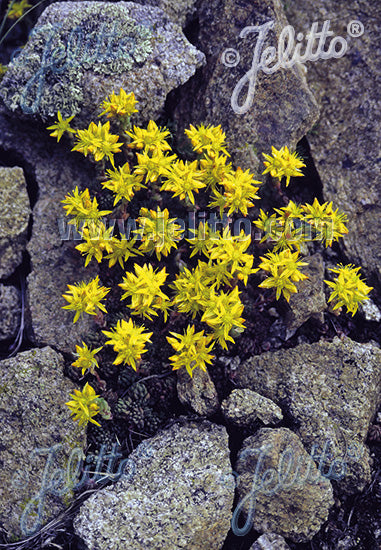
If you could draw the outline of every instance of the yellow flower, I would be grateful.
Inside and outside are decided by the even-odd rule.
[[[218,206],[220,209],[220,216],[222,216],[222,212],[224,208],[229,208],[228,213],[229,216],[235,212],[239,211],[246,216],[248,212],[248,209],[254,206],[253,200],[260,197],[256,194],[258,190],[261,182],[254,180],[254,176],[247,170],[244,172],[240,167],[234,172],[229,172],[221,182],[225,190],[223,194],[219,193],[216,189],[212,192],[217,199],[209,204],[210,207]]]
[[[113,266],[118,262],[121,267],[124,268],[124,262],[128,260],[128,258],[137,256],[138,255],[142,255],[140,251],[133,248],[136,242],[136,238],[128,240],[124,237],[120,238],[113,237],[110,242],[111,251],[105,258],[109,260],[109,268]]]
[[[260,243],[270,240],[276,242],[273,251],[283,250],[288,248],[300,251],[300,246],[301,242],[305,242],[306,235],[303,234],[303,226],[302,222],[303,216],[302,208],[291,201],[289,201],[288,205],[279,209],[274,209],[278,216],[276,214],[268,215],[261,209],[259,217],[253,224],[265,233]]]
[[[191,163],[180,160],[175,162],[174,162],[166,172],[164,184],[162,185],[161,190],[173,192],[174,197],[179,196],[180,200],[188,200],[194,206],[195,202],[193,193],[206,186],[206,184],[202,181],[203,177],[203,172],[198,169],[198,164],[197,160]]]
[[[211,290],[211,283],[208,277],[206,276],[203,263],[199,262],[199,264],[195,269],[189,270],[188,268],[184,268],[176,277],[170,287],[175,290],[175,295],[172,302],[179,312],[191,314],[193,320],[198,312],[204,311],[205,307],[205,303],[209,301]]]
[[[278,150],[274,147],[272,147],[272,155],[262,153],[266,160],[264,163],[266,167],[263,174],[270,172],[271,176],[279,179],[279,182],[284,175],[286,178],[286,186],[289,186],[290,177],[303,176],[303,174],[300,169],[306,166],[296,152],[290,154],[289,147],[285,146]]]
[[[135,274],[131,273],[126,273],[126,277],[123,277],[123,283],[118,285],[125,291],[121,299],[131,298],[131,303],[129,307],[134,315],[141,315],[152,321],[152,315],[158,315],[157,310],[163,310],[165,322],[167,318],[167,312],[169,305],[169,298],[162,292],[161,287],[164,285],[167,275],[165,267],[160,271],[154,271],[152,265],[148,264],[141,266],[134,264]]]
[[[155,153],[159,151],[163,152],[172,150],[165,138],[171,135],[167,129],[160,129],[153,120],[150,120],[146,129],[135,126],[133,131],[127,131],[126,134],[132,138],[132,142],[127,146],[131,148],[144,149],[145,153],[151,152]]]
[[[57,114],[58,121],[46,128],[49,130],[55,130],[49,135],[52,137],[57,137],[57,142],[59,142],[62,136],[65,132],[76,133],[76,131],[70,127],[70,123],[74,116],[74,115],[65,119],[62,118],[60,111],[58,111]]]
[[[83,347],[76,345],[76,354],[75,354],[78,358],[74,363],[73,361],[72,366],[82,369],[82,376],[88,369],[94,375],[95,369],[99,367],[97,360],[95,356],[98,352],[102,350],[102,346],[93,350],[89,349],[87,345],[82,340]]]
[[[102,260],[104,252],[109,253],[113,252],[113,248],[110,241],[112,240],[113,226],[106,230],[104,223],[100,222],[88,224],[88,227],[83,228],[82,237],[85,242],[76,246],[76,249],[80,251],[82,255],[86,255],[85,266],[86,267],[94,256],[99,264]]]
[[[161,254],[167,256],[172,248],[177,248],[177,243],[180,239],[184,230],[176,223],[176,218],[169,218],[169,212],[167,208],[162,211],[159,206],[156,211],[145,208],[141,208],[139,217],[137,221],[141,227],[136,230],[136,236],[142,240],[140,250],[144,253],[155,251],[158,259],[161,260]]]
[[[337,209],[333,210],[332,202],[320,204],[316,197],[312,205],[306,204],[301,207],[304,213],[305,213],[304,218],[315,232],[315,240],[325,241],[326,247],[331,246],[333,241],[336,241],[349,232],[345,224],[347,221],[347,215]]]
[[[10,19],[19,19],[24,13],[27,9],[32,7],[33,6],[26,1],[28,0],[22,0],[18,2],[10,2],[9,5],[10,8],[8,12],[7,17]]]
[[[158,148],[152,156],[147,152],[145,150],[142,154],[137,153],[138,164],[135,168],[134,173],[140,176],[146,176],[147,180],[151,182],[156,182],[160,176],[166,173],[170,166],[172,162],[176,159],[176,155],[164,155],[162,151]]]
[[[111,211],[98,211],[98,203],[96,199],[91,200],[89,191],[86,187],[85,191],[79,192],[77,185],[74,191],[73,189],[72,194],[66,195],[64,200],[60,201],[64,204],[64,210],[66,210],[66,215],[74,216],[74,220],[68,222],[78,225],[78,223],[84,220],[88,222],[95,221],[104,216],[111,213]]]
[[[99,276],[98,276],[87,284],[83,281],[75,285],[67,285],[69,290],[67,294],[63,294],[63,297],[70,303],[62,308],[64,309],[77,311],[76,312],[73,322],[74,324],[84,313],[92,315],[97,315],[97,308],[107,313],[105,307],[101,302],[110,290],[110,289],[99,285]]]
[[[82,152],[86,157],[88,153],[93,155],[96,162],[100,161],[105,157],[109,159],[112,165],[114,166],[114,154],[122,150],[118,147],[123,144],[117,141],[120,136],[109,133],[110,123],[109,121],[102,125],[100,121],[97,125],[92,121],[87,129],[81,130],[76,130],[77,143],[71,150]]]
[[[217,260],[226,273],[243,281],[245,285],[247,284],[248,276],[259,271],[252,268],[254,258],[252,254],[245,253],[251,242],[250,235],[246,236],[242,230],[239,236],[232,236],[228,227],[226,227],[223,233],[222,237],[211,242],[209,250],[209,256],[210,260]]]
[[[190,128],[185,130],[185,133],[191,141],[195,152],[200,153],[206,153],[212,158],[218,155],[220,152],[227,156],[230,156],[225,147],[226,134],[222,130],[220,125],[218,126],[213,126],[209,125],[205,127],[203,123],[196,127],[190,124]]]
[[[194,256],[201,253],[208,256],[208,252],[214,240],[219,239],[219,234],[216,232],[212,232],[207,222],[200,222],[197,230],[193,229],[189,230],[195,235],[190,239],[185,240],[190,243],[192,250],[190,257]]]
[[[358,304],[370,298],[367,296],[373,288],[366,285],[366,283],[361,279],[359,273],[360,267],[356,267],[352,264],[344,266],[340,264],[335,268],[329,268],[329,270],[339,275],[332,281],[323,281],[333,289],[328,301],[334,304],[333,311],[344,306],[346,307],[348,312],[352,312],[352,317],[356,312],[358,308]]]
[[[297,286],[293,283],[309,278],[299,271],[299,267],[303,266],[308,264],[299,260],[299,251],[292,253],[289,248],[278,253],[273,253],[269,252],[265,256],[260,258],[262,261],[258,267],[272,274],[264,280],[259,286],[262,288],[276,288],[276,300],[282,294],[288,302],[291,294],[297,292]]]
[[[78,421],[79,426],[86,425],[90,422],[98,426],[101,425],[92,418],[100,412],[100,408],[97,401],[100,396],[95,394],[95,391],[87,382],[82,391],[74,389],[74,394],[70,394],[72,400],[64,404],[71,410],[71,415],[74,421]]]
[[[137,112],[136,105],[138,103],[133,92],[128,94],[120,87],[120,92],[118,96],[113,91],[108,98],[107,98],[102,102],[101,107],[105,110],[98,116],[101,116],[107,113],[107,118],[120,116],[121,117],[128,117]]]
[[[172,370],[176,370],[185,367],[190,376],[193,377],[193,370],[197,367],[206,372],[206,364],[211,364],[214,357],[210,352],[214,345],[212,341],[213,335],[204,336],[204,331],[195,333],[195,326],[188,326],[183,335],[173,332],[169,333],[174,337],[167,337],[167,340],[177,353],[169,358],[172,364]]]
[[[138,175],[135,173],[131,174],[128,162],[126,162],[123,166],[119,167],[115,170],[107,170],[107,174],[110,179],[105,182],[102,182],[102,186],[110,190],[115,194],[114,207],[120,200],[129,201],[133,198],[135,192],[139,191],[141,189],[146,187],[142,182],[143,177]]]
[[[223,293],[217,294],[212,290],[203,315],[201,321],[206,322],[214,331],[213,336],[219,343],[223,349],[227,349],[227,341],[235,342],[232,336],[232,331],[238,332],[242,332],[245,328],[243,324],[244,320],[241,316],[244,308],[239,297],[238,287],[237,286],[229,293]]]
[[[221,155],[220,156],[208,157],[200,159],[200,166],[204,173],[203,180],[207,186],[214,190],[217,184],[220,184],[225,177],[233,171],[231,163],[226,164],[227,160],[227,156]]]
[[[106,343],[108,345],[113,345],[114,352],[117,352],[117,357],[113,363],[117,365],[123,363],[131,366],[136,372],[137,368],[137,362],[141,360],[141,355],[147,352],[145,345],[147,342],[151,342],[150,338],[153,333],[151,332],[148,333],[144,332],[144,327],[140,327],[134,324],[130,318],[127,322],[123,319],[117,322],[117,324],[115,328],[110,331],[102,331],[104,335],[110,338]]]

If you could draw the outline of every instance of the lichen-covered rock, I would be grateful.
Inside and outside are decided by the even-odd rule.
[[[222,402],[221,409],[224,416],[228,421],[239,426],[243,426],[250,427],[255,421],[259,420],[266,425],[277,425],[283,418],[282,411],[274,402],[251,390],[247,389],[234,389],[231,393],[228,398]]]
[[[4,340],[11,339],[15,337],[20,326],[21,320],[21,299],[18,290],[12,286],[7,286],[0,284],[0,340]]]
[[[63,510],[70,501],[72,493],[69,486],[70,474],[66,478],[68,460],[74,448],[81,452],[85,444],[85,430],[73,422],[65,404],[75,386],[63,376],[63,357],[50,348],[46,347],[20,353],[14,357],[0,362],[0,391],[1,395],[0,424],[1,443],[0,458],[1,462],[0,479],[0,522],[14,539],[29,534]]]
[[[26,184],[22,168],[16,167],[11,168],[5,167],[0,167],[0,278],[4,278],[9,277],[22,261],[22,254],[26,247],[28,225],[31,211]]]
[[[18,113],[36,114],[46,121],[60,110],[63,116],[77,115],[76,125],[86,125],[97,118],[101,101],[113,91],[119,92],[121,86],[128,92],[133,91],[138,100],[142,120],[156,118],[161,114],[167,93],[187,81],[204,62],[204,55],[188,42],[178,25],[170,21],[168,15],[159,8],[127,2],[85,2],[59,2],[49,5],[39,19],[25,47],[19,55],[8,66],[8,70],[0,86],[0,93],[9,109]]]
[[[200,28],[197,45],[206,55],[207,63],[196,78],[189,82],[181,91],[180,100],[175,111],[175,117],[179,125],[179,136],[183,126],[200,122],[216,125],[220,124],[226,133],[230,151],[236,164],[245,167],[258,168],[263,159],[260,152],[271,152],[271,145],[278,147],[285,145],[293,147],[312,126],[318,115],[317,105],[306,84],[303,73],[296,64],[290,69],[280,69],[270,75],[258,70],[256,85],[248,85],[249,72],[253,65],[254,52],[260,33],[250,30],[253,26],[274,23],[274,29],[268,31],[258,57],[268,45],[277,48],[280,32],[288,24],[280,0],[211,0],[200,4],[197,14]],[[242,83],[236,102],[241,111],[233,110],[232,97]],[[242,31],[246,36],[239,38]]]
[[[199,368],[197,368],[193,371],[193,375],[191,378],[185,368],[177,370],[177,391],[179,399],[182,404],[190,407],[200,415],[207,416],[211,416],[216,413],[219,407],[219,402],[216,388],[208,372],[206,372]]]
[[[141,444],[130,456],[125,466],[126,474],[114,485],[101,490],[93,495],[82,505],[74,523],[75,530],[91,550],[123,550],[130,547],[136,550],[176,550],[180,548],[190,548],[194,550],[208,549],[213,550],[221,549],[229,529],[235,486],[229,456],[228,437],[225,428],[214,425],[207,421],[200,423],[185,421],[183,425],[176,424]]]
[[[381,280],[381,249],[379,245],[379,237],[381,230],[381,165],[379,161],[381,136],[381,112],[379,106],[379,92],[381,83],[379,3],[365,0],[355,0],[349,3],[344,0],[318,0],[310,4],[307,11],[304,0],[287,2],[287,15],[297,32],[305,33],[313,21],[319,22],[319,32],[325,19],[330,21],[330,31],[346,40],[348,45],[346,53],[341,58],[324,60],[308,64],[307,80],[321,108],[320,119],[308,137],[313,158],[322,183],[325,200],[332,200],[334,204],[348,214],[348,233],[343,240],[347,257],[371,271],[375,271]],[[363,24],[364,33],[357,37],[350,36],[350,23],[358,20]]]
[[[312,344],[302,344],[292,349],[287,349],[252,357],[240,364],[234,377],[238,387],[254,389],[280,405],[298,424],[297,432],[309,452],[316,446],[316,455],[322,454],[325,468],[337,469],[336,473],[332,472],[332,476],[339,481],[341,488],[349,493],[361,490],[370,479],[369,453],[363,443],[366,438],[369,426],[381,403],[381,350],[373,344],[360,344],[347,338],[343,339],[335,338],[333,342],[320,342]]]
[[[274,533],[267,533],[260,536],[250,548],[250,550],[288,550],[291,548],[287,544],[283,537]]]
[[[245,440],[237,458],[236,470],[239,475],[238,484],[239,501],[233,515],[232,526],[237,526],[238,519],[242,513],[246,516],[246,523],[258,531],[276,533],[295,542],[304,542],[309,540],[319,531],[322,524],[327,520],[330,507],[334,504],[331,482],[323,476],[304,448],[298,436],[286,428],[272,429],[264,428]]]

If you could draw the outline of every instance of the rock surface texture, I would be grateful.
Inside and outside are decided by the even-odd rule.
[[[60,110],[63,116],[77,115],[76,122],[79,126],[88,124],[98,116],[100,102],[114,90],[117,94],[122,86],[127,92],[133,91],[139,101],[139,108],[142,119],[156,118],[161,114],[167,94],[173,89],[186,82],[204,62],[204,55],[187,41],[179,26],[172,22],[167,14],[158,8],[127,2],[86,2],[58,2],[47,7],[36,24],[26,46],[15,60],[11,62],[0,87],[0,94],[8,108],[19,113],[36,114],[46,121]]]
[[[8,278],[13,272],[22,262],[22,255],[26,246],[28,225],[31,211],[27,188],[22,168],[18,167],[11,168],[5,167],[0,167],[0,278]]]
[[[224,417],[230,422],[238,426],[244,426],[249,427],[255,422],[259,420],[266,425],[277,425],[283,418],[282,411],[276,404],[269,399],[249,389],[238,389],[232,391],[228,398],[223,401],[221,407]]]
[[[267,31],[261,51],[268,46],[277,46],[280,31],[288,24],[280,0],[242,0],[238,2],[231,0],[211,0],[199,4],[198,17],[200,28],[197,47],[206,54],[207,64],[185,88],[175,114],[181,128],[185,124],[200,122],[216,125],[220,124],[227,135],[229,150],[237,164],[245,168],[257,168],[262,160],[261,152],[270,152],[272,145],[279,147],[286,145],[294,147],[316,121],[318,110],[315,100],[308,88],[302,71],[296,65],[290,69],[281,69],[268,76],[259,70],[252,99],[248,87],[248,73],[252,67],[254,52],[258,39],[258,32],[250,30],[253,25],[262,26],[274,21],[274,28]],[[232,107],[232,94],[237,94],[236,102],[239,112]],[[239,82],[242,89],[238,92]]]
[[[375,1],[357,0],[349,3],[344,0],[318,0],[312,3],[307,11],[304,0],[287,3],[287,16],[298,32],[306,32],[314,21],[320,22],[319,32],[324,21],[329,19],[333,33],[346,39],[348,46],[345,55],[338,59],[321,60],[307,65],[307,78],[309,85],[321,108],[320,119],[308,137],[314,161],[323,185],[324,196],[349,215],[349,232],[344,241],[347,256],[370,271],[375,271],[381,280],[381,249],[379,245],[379,237],[381,230],[381,170],[380,155],[381,129],[381,112],[379,107],[381,80],[381,59],[379,3]],[[359,37],[348,35],[349,22],[361,20],[365,31]]]
[[[269,533],[263,535],[256,540],[254,544],[250,548],[250,550],[289,550],[289,547],[283,537],[279,535],[273,533]]]
[[[6,155],[18,158],[30,180],[35,182],[38,192],[33,210],[32,234],[29,242],[23,241],[30,256],[31,270],[27,280],[27,303],[28,315],[26,321],[28,336],[37,345],[50,345],[61,351],[72,352],[77,344],[88,335],[94,325],[94,320],[88,316],[72,324],[73,314],[61,308],[65,303],[62,295],[67,289],[67,285],[95,276],[97,270],[90,264],[85,270],[83,258],[74,248],[78,243],[70,231],[61,202],[67,193],[77,186],[80,190],[89,187],[93,193],[95,174],[91,166],[85,159],[70,152],[70,146],[64,138],[57,144],[44,128],[34,124],[9,117],[5,107],[0,105],[0,147],[4,150]],[[12,169],[19,174],[21,169]],[[27,199],[26,190],[19,193],[25,193]]]
[[[169,15],[171,20],[176,23],[183,27],[195,16],[197,0],[177,0],[175,1],[171,0],[136,0],[136,3],[158,7],[165,11]]]
[[[14,539],[30,534],[55,516],[66,507],[72,495],[64,479],[57,474],[57,469],[63,469],[65,473],[70,454],[74,448],[83,449],[85,444],[85,431],[73,422],[64,403],[69,399],[69,395],[74,389],[74,385],[63,376],[63,357],[50,348],[46,347],[20,353],[14,357],[0,362],[0,387],[1,399],[0,422],[1,447],[0,456],[1,463],[0,480],[0,522]],[[55,489],[62,494],[53,494]]]
[[[21,322],[21,300],[19,291],[14,286],[7,286],[0,284],[0,341],[15,338]]]
[[[286,313],[285,324],[285,339],[290,338],[308,319],[313,318],[321,322],[325,321],[323,313],[327,307],[324,291],[324,263],[321,254],[315,254],[302,259],[306,261],[308,265],[304,267],[303,271],[309,278],[298,283],[298,293],[290,295],[289,308]]]
[[[123,550],[130,547],[136,550],[152,550],[188,548],[199,550],[206,548],[213,550],[221,549],[229,529],[235,486],[229,457],[228,438],[225,428],[213,425],[207,421],[196,423],[186,421],[184,425],[177,424],[163,431],[137,448],[129,457],[128,474],[114,485],[101,490],[89,498],[82,506],[74,522],[75,530],[91,550]]]
[[[316,455],[323,454],[324,471],[331,469],[332,476],[339,480],[342,489],[350,493],[362,490],[370,478],[369,454],[363,443],[366,438],[370,423],[379,408],[381,400],[381,350],[374,345],[357,343],[347,338],[343,340],[336,338],[332,343],[326,342],[300,345],[294,348],[255,356],[244,362],[237,369],[235,379],[238,387],[254,389],[281,406],[299,426],[296,431],[309,453],[315,444]]]
[[[259,532],[272,532],[290,539],[295,542],[304,542],[311,539],[319,530],[322,524],[327,520],[329,510],[333,503],[333,491],[330,481],[323,477],[313,461],[304,448],[298,436],[286,428],[273,429],[264,428],[245,440],[237,458],[236,470],[239,475],[238,482],[239,502],[233,514],[233,525],[237,523],[240,514],[244,511],[246,525],[250,525]]]
[[[217,412],[219,405],[218,395],[214,384],[208,372],[203,371],[202,369],[196,368],[193,373],[192,379],[184,368],[177,371],[177,390],[179,399],[182,404],[191,407],[198,415],[210,416]]]

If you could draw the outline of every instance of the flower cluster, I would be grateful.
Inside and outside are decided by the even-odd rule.
[[[68,289],[67,294],[63,294],[63,296],[68,303],[63,309],[72,310],[76,312],[74,317],[73,324],[85,313],[92,315],[96,315],[99,310],[107,313],[106,309],[102,301],[108,293],[110,289],[99,285],[99,276],[96,276],[96,278],[92,279],[88,284],[83,281],[78,284],[72,285],[67,285]]]
[[[129,164],[127,163],[113,170],[107,170],[108,180],[102,183],[102,187],[108,189],[113,192],[115,196],[114,201],[114,206],[120,201],[129,202],[137,191],[138,191],[147,187],[142,183],[143,177],[131,172]]]
[[[304,175],[300,169],[306,166],[296,152],[291,153],[286,145],[279,150],[272,146],[272,154],[270,155],[263,153],[265,159],[264,163],[266,168],[262,174],[270,173],[272,177],[278,178],[279,183],[283,177],[286,177],[286,186],[289,186],[290,178]]]
[[[145,346],[147,342],[151,342],[150,337],[152,333],[144,332],[144,327],[141,327],[134,324],[130,318],[128,321],[121,319],[117,324],[115,328],[110,331],[102,331],[104,335],[111,339],[105,342],[108,345],[112,345],[115,352],[117,352],[117,356],[113,363],[116,365],[123,363],[129,365],[135,370],[137,369],[137,362],[140,361],[142,355],[148,351]]]
[[[368,294],[373,289],[367,285],[361,278],[359,274],[360,267],[356,267],[351,264],[344,266],[340,264],[335,268],[329,268],[329,271],[337,274],[333,281],[325,281],[327,285],[333,289],[328,301],[333,303],[333,310],[336,310],[345,306],[348,312],[352,313],[352,317],[356,313],[359,304],[368,298]]]
[[[71,365],[80,369],[83,376],[87,370],[94,375],[95,369],[99,367],[97,359],[96,360],[95,355],[101,351],[102,347],[97,348],[93,350],[89,349],[87,345],[82,341],[83,346],[76,345],[76,351],[75,355],[79,358]]]
[[[137,101],[133,92],[127,94],[121,87],[120,92],[117,96],[114,91],[102,102],[101,106],[104,110],[100,113],[99,117],[107,113],[107,118],[114,117],[120,117],[124,120],[124,117],[130,117],[134,113],[139,112],[136,108]]]
[[[153,268],[151,264],[145,264],[141,266],[134,264],[135,274],[131,273],[126,273],[126,277],[123,277],[123,283],[118,285],[125,291],[121,299],[131,298],[131,302],[130,307],[132,314],[141,315],[151,320],[153,315],[158,315],[158,311],[163,311],[165,321],[167,318],[167,312],[170,300],[167,295],[162,292],[161,288],[164,284],[167,277],[166,269],[164,268],[158,272],[154,272]]]
[[[89,422],[93,423],[98,426],[100,426],[100,424],[92,418],[100,412],[100,406],[98,402],[99,395],[96,395],[94,390],[87,382],[82,391],[74,389],[74,394],[69,394],[72,400],[66,403],[70,410],[74,420],[79,422],[79,426],[85,425]]]
[[[288,302],[291,294],[297,292],[296,282],[306,279],[308,277],[300,271],[299,267],[304,266],[309,264],[298,259],[299,255],[298,252],[292,253],[288,248],[278,253],[273,253],[269,252],[265,256],[260,258],[262,260],[259,266],[259,268],[271,274],[259,286],[263,288],[276,288],[276,298],[278,299],[282,293]]]
[[[283,296],[287,301],[297,292],[299,283],[308,277],[302,272],[307,263],[302,260],[303,243],[314,241],[330,246],[347,233],[347,217],[329,202],[298,205],[292,201],[270,214],[261,210],[253,225],[264,233],[260,243],[273,248],[265,251],[254,268],[251,234],[233,235],[227,224],[219,231],[202,220],[179,248],[179,241],[184,237],[184,229],[163,205],[169,196],[182,202],[181,207],[196,211],[199,196],[204,202],[206,192],[210,195],[209,207],[217,210],[223,219],[240,214],[247,216],[258,198],[261,183],[247,170],[233,167],[229,161],[225,134],[219,126],[192,125],[185,132],[192,144],[196,158],[184,160],[172,151],[170,131],[150,120],[145,128],[130,125],[130,117],[137,109],[135,95],[121,90],[117,96],[114,91],[101,104],[101,116],[114,119],[113,124],[121,129],[121,136],[110,133],[110,121],[89,124],[88,129],[75,130],[70,126],[73,116],[65,119],[58,112],[56,123],[49,127],[58,142],[65,132],[75,143],[72,150],[91,155],[98,166],[101,186],[113,194],[113,209],[126,219],[135,211],[140,211],[130,239],[112,225],[107,229],[103,218],[112,212],[100,209],[96,198],[91,198],[88,188],[79,192],[77,187],[62,200],[67,215],[82,233],[82,242],[76,248],[85,258],[85,267],[93,259],[99,263],[106,259],[117,275],[121,269],[120,298],[127,310],[115,326],[109,326],[107,317],[99,319],[108,330],[101,331],[106,338],[105,346],[112,346],[115,365],[127,365],[138,371],[143,354],[147,353],[153,333],[132,321],[131,316],[140,316],[142,321],[168,323],[163,332],[180,316],[189,316],[190,321],[182,333],[172,332],[166,338],[175,353],[167,359],[174,370],[185,368],[191,377],[196,367],[205,371],[214,358],[211,352],[215,344],[226,350],[245,328],[244,305],[241,299],[241,287],[248,284],[250,277],[259,271],[262,275],[261,288],[273,290],[276,300]],[[332,281],[326,281],[332,290],[329,300],[338,311],[344,304],[353,315],[371,290],[358,275],[359,267],[339,266],[331,271],[339,275]],[[68,303],[64,308],[75,312],[74,323],[85,313],[92,315],[107,313],[104,301],[110,289],[100,285],[97,277],[90,282],[71,285],[63,296]],[[264,154],[265,172],[289,185],[291,177],[301,176],[305,165],[299,156],[285,146],[278,150],[273,147],[271,155]],[[105,402],[87,384],[82,392],[76,391],[68,405],[75,419],[82,423],[95,422],[92,418],[98,412],[106,418],[110,412]],[[91,349],[84,342],[76,348],[74,366],[81,369],[82,375],[98,377],[96,356],[102,348]],[[143,194],[136,195],[143,189],[148,196],[150,208],[137,205]],[[115,167],[114,155],[120,151],[125,163]],[[205,329],[195,331],[201,322]],[[173,274],[175,265],[181,270]]]
[[[111,211],[99,211],[96,197],[91,200],[88,188],[81,192],[79,192],[77,185],[71,194],[66,195],[65,199],[61,201],[64,205],[63,207],[66,212],[66,215],[74,217],[68,222],[74,224],[78,227],[81,222],[94,221],[98,220],[104,216],[111,213]]]
[[[156,210],[149,210],[143,207],[140,211],[140,217],[137,219],[141,227],[135,233],[141,240],[140,250],[144,253],[150,253],[155,252],[158,259],[161,260],[161,255],[166,256],[170,253],[171,249],[177,247],[177,243],[181,238],[183,230],[176,222],[176,218],[169,218],[169,213],[168,209],[161,210],[159,206]]]
[[[107,158],[114,167],[114,154],[115,154],[121,151],[120,147],[122,143],[118,142],[119,136],[110,133],[110,122],[108,121],[104,124],[91,122],[88,129],[78,130],[76,132],[76,143],[72,150],[82,152],[86,157],[90,152],[96,162],[100,161],[104,158]]]
[[[212,335],[205,336],[203,331],[195,333],[194,326],[188,326],[183,335],[173,332],[169,333],[173,336],[166,339],[177,353],[169,358],[171,362],[173,370],[177,370],[184,367],[192,378],[193,372],[196,367],[206,371],[206,364],[211,364],[214,357],[210,352],[214,345],[212,341]]]

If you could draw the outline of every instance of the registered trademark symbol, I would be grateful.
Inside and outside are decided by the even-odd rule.
[[[357,38],[355,37],[360,37],[364,32],[364,26],[361,21],[357,20],[351,20],[347,26],[347,34],[352,37]]]
[[[238,51],[232,48],[228,48],[223,51],[223,52],[221,56],[221,62],[227,67],[231,68],[237,66],[240,60],[240,55]]]

